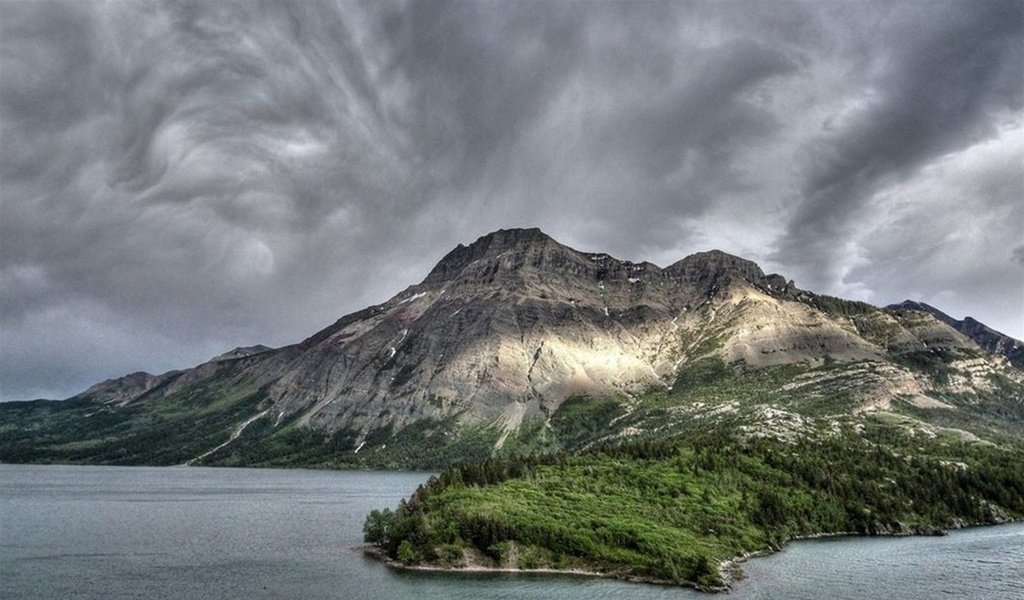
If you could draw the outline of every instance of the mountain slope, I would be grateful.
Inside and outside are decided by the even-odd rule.
[[[930,314],[953,328],[972,340],[988,352],[1004,356],[1010,363],[1019,369],[1024,369],[1024,343],[991,328],[969,316],[962,320],[958,320],[927,304],[908,300],[901,303],[888,306],[888,310],[913,310]]]
[[[201,464],[437,467],[468,458],[585,447],[603,440],[642,439],[729,418],[760,431],[792,431],[805,418],[845,421],[866,414],[898,415],[911,429],[955,431],[996,440],[1020,438],[1024,429],[1024,373],[933,315],[904,309],[885,309],[806,292],[779,275],[767,275],[754,263],[717,251],[694,254],[665,268],[570,249],[536,229],[500,230],[449,252],[420,284],[413,285],[386,302],[346,316],[298,344],[279,348],[240,348],[191,369],[156,376],[140,373],[96,385],[66,402],[17,403],[0,406],[0,460],[94,462],[124,464]]]

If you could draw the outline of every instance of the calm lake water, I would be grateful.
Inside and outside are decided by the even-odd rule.
[[[583,578],[530,575],[459,575],[411,573],[391,570],[357,552],[364,515],[371,509],[394,505],[428,477],[423,473],[349,472],[188,468],[140,468],[0,465],[0,597],[24,599],[207,599],[211,598],[382,599],[682,599],[726,597],[747,599],[972,598],[1018,600],[1024,597],[1024,524],[960,531],[943,538],[857,539],[800,542],[771,557],[752,560],[744,566],[749,577],[729,596],[710,596],[688,590]]]

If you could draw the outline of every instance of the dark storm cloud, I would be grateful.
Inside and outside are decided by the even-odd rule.
[[[819,287],[832,285],[842,275],[843,261],[837,259],[860,211],[870,210],[869,202],[879,187],[903,180],[927,162],[949,152],[960,150],[993,135],[995,122],[1010,111],[1020,111],[1024,86],[1024,63],[1021,59],[1024,4],[1016,2],[983,1],[979,2],[907,3],[892,5],[877,36],[888,44],[878,50],[864,82],[865,93],[861,103],[839,119],[841,123],[826,122],[826,129],[832,130],[810,141],[804,153],[800,205],[789,224],[786,236],[781,241],[774,260],[798,268],[809,284]],[[983,195],[974,200],[985,203]],[[1019,203],[1020,196],[1008,200]]]
[[[861,241],[864,261],[850,270],[848,277],[878,291],[877,301],[885,303],[917,298],[960,317],[967,315],[978,317],[980,307],[989,314],[1009,315],[1004,324],[989,323],[1013,331],[1024,324],[1024,266],[1015,260],[1012,245],[1019,237],[1024,217],[1024,204],[1021,200],[1024,181],[1020,158],[1024,155],[1024,139],[1019,137],[1010,143],[988,142],[976,145],[964,152],[942,158],[922,169],[922,177],[881,193],[896,198],[928,198],[926,203],[873,202],[874,207],[889,205],[884,225]]]
[[[778,129],[777,119],[748,96],[761,83],[796,71],[796,59],[770,28],[768,34],[749,29],[719,30],[714,24],[723,12],[673,3],[643,3],[642,8],[622,3],[415,3],[412,10],[385,19],[385,30],[394,50],[388,71],[410,84],[412,127],[420,156],[436,177],[428,182],[430,194],[441,205],[457,204],[470,210],[454,210],[482,232],[530,217],[580,242],[638,255],[652,244],[675,243],[681,224],[665,217],[666,212],[698,217],[714,200],[717,192],[744,183],[734,164],[736,148]],[[751,21],[776,19],[756,9],[747,11]],[[700,35],[683,35],[694,24],[708,31]],[[633,209],[640,198],[646,210]]]
[[[538,225],[564,242],[635,259],[670,261],[714,245],[764,261],[810,287],[886,301],[915,293],[969,307],[978,298],[950,286],[975,286],[989,297],[1012,298],[1019,251],[994,268],[968,248],[982,236],[1004,249],[1018,245],[1012,223],[1019,218],[1021,84],[1021,3],[512,2],[100,2],[0,1],[0,397],[66,396],[100,379],[139,369],[154,371],[193,364],[236,345],[294,342],[349,311],[371,304],[420,279],[446,250],[499,227]],[[987,229],[948,241],[965,214],[956,207],[973,206]],[[940,189],[921,186],[920,175],[941,158],[950,164],[929,176],[949,183]],[[1005,323],[1016,315],[1010,301],[983,301]],[[894,255],[924,265],[908,280]],[[978,268],[1002,274],[988,285],[975,281]],[[945,219],[931,219],[927,202],[947,207]],[[983,159],[960,158],[975,144],[984,144]],[[956,189],[972,196],[966,203],[947,192]]]
[[[314,326],[300,315],[312,304],[326,314],[363,300],[365,283],[379,265],[353,259],[381,231],[370,231],[368,212],[384,210],[404,193],[405,168],[388,143],[393,135],[368,71],[368,60],[339,14],[322,4],[136,3],[31,2],[2,4],[3,212],[0,234],[5,392],[18,395],[33,371],[20,362],[55,363],[70,361],[66,348],[88,349],[98,338],[112,343],[105,352],[108,375],[128,364],[168,369],[188,353],[193,360],[255,336],[281,343],[302,336],[295,329]],[[93,323],[95,327],[67,327],[68,318]],[[62,344],[39,345],[38,337],[62,339]],[[69,384],[81,386],[94,372]]]

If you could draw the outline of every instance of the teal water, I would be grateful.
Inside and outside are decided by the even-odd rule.
[[[687,590],[586,578],[534,575],[458,575],[413,573],[391,570],[353,549],[360,544],[362,520],[370,509],[394,505],[428,477],[423,473],[353,472],[187,468],[138,468],[0,465],[0,599],[141,599],[280,598],[365,600],[396,599],[687,599],[716,597]],[[958,531],[944,538],[854,539],[798,542],[772,557],[750,560],[744,567],[748,577],[727,597],[746,599],[811,599],[898,598],[932,600],[939,598],[1024,599],[1024,524]]]

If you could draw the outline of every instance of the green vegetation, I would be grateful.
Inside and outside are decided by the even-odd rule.
[[[933,532],[956,523],[989,523],[1024,514],[1024,451],[966,444],[950,439],[919,439],[900,426],[869,420],[828,435],[809,436],[790,442],[758,437],[740,437],[723,428],[669,440],[605,446],[572,456],[564,453],[490,460],[450,468],[421,488],[393,513],[376,511],[367,519],[366,538],[390,557],[409,565],[424,562],[445,566],[483,565],[528,568],[581,568],[613,575],[715,588],[724,584],[717,564],[742,553],[776,548],[792,537],[834,532],[889,534]]]
[[[898,340],[899,336],[903,330],[897,320],[884,310],[874,311],[851,317],[856,328],[857,333],[865,339],[885,348],[890,348],[893,343]]]
[[[229,366],[217,385],[195,384],[166,395],[163,388],[155,388],[130,405],[120,407],[95,403],[88,400],[16,402],[0,404],[0,460],[9,462],[74,463],[123,465],[140,464],[163,465],[181,464],[226,441],[234,428],[256,413],[264,397],[263,392],[241,377],[232,373]]]
[[[456,464],[470,458],[490,455],[501,433],[497,429],[477,426],[460,426],[456,416],[444,420],[422,419],[396,431],[389,425],[372,432],[359,444],[357,432],[342,429],[330,435],[290,422],[276,426],[269,420],[263,420],[252,425],[232,444],[211,457],[207,463],[229,466],[303,467],[326,468],[437,469]]]
[[[566,400],[551,417],[551,426],[564,448],[571,450],[580,448],[609,431],[609,424],[617,417],[625,413],[618,400],[612,398],[594,399],[584,396],[576,396]]]
[[[708,409],[734,402],[736,410],[731,419],[737,422],[744,421],[752,408],[776,405],[807,415],[825,415],[848,412],[857,406],[846,389],[856,387],[856,372],[865,366],[859,363],[841,363],[829,360],[823,366],[813,367],[800,363],[754,368],[741,361],[729,364],[717,357],[708,357],[680,364],[672,390],[657,390],[644,395],[642,409],[621,421],[624,426],[634,425],[661,431],[667,426],[674,431],[687,431],[692,422],[680,422],[669,415],[657,417],[648,410],[658,405],[669,410],[701,406]],[[795,386],[803,377],[809,383]],[[819,377],[822,383],[813,383]]]
[[[892,361],[914,371],[922,372],[932,379],[937,385],[946,385],[949,381],[949,377],[955,370],[948,364],[957,357],[942,349],[930,349],[926,350],[906,352],[901,354],[893,354]]]
[[[854,317],[868,314],[881,310],[870,304],[859,301],[848,300],[832,296],[813,294],[808,303],[827,315],[834,317]]]

